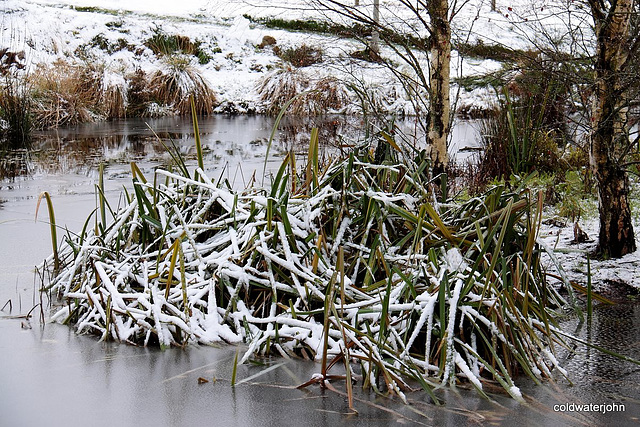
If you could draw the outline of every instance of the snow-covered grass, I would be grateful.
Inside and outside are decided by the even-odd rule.
[[[60,268],[52,270],[50,289],[62,297],[63,305],[52,319],[75,325],[78,331],[95,333],[106,339],[161,347],[243,341],[250,345],[242,361],[256,353],[324,359],[345,357],[361,365],[364,384],[403,395],[409,383],[416,382],[429,392],[434,387],[467,379],[481,394],[483,378],[497,380],[516,400],[521,398],[511,378],[521,372],[537,381],[550,376],[556,365],[550,346],[557,338],[554,319],[568,303],[548,284],[540,264],[541,250],[536,241],[541,205],[532,203],[524,186],[511,192],[504,186],[492,187],[487,193],[463,203],[437,203],[422,172],[426,164],[415,164],[399,143],[389,142],[382,160],[363,145],[345,158],[322,167],[317,159],[317,134],[313,133],[306,168],[297,171],[288,156],[267,189],[253,188],[238,192],[216,185],[199,169],[195,175],[157,170],[151,182],[134,166],[134,190],[109,224],[97,217],[96,225],[66,239],[58,251]],[[52,257],[42,268],[54,265]]]
[[[184,38],[198,45],[197,61],[192,51],[188,55],[192,59],[190,79],[210,89],[215,98],[218,112],[262,112],[270,109],[269,100],[260,97],[257,90],[266,76],[281,67],[282,61],[271,46],[259,47],[264,36],[273,36],[280,51],[307,45],[323,52],[323,62],[296,70],[309,85],[300,89],[315,89],[314,83],[330,78],[350,86],[364,86],[374,93],[380,110],[403,115],[425,113],[412,102],[411,88],[404,87],[396,79],[398,72],[412,78],[413,70],[390,49],[383,49],[383,56],[390,59],[391,68],[354,59],[349,55],[363,48],[361,41],[329,34],[317,34],[270,28],[248,20],[245,15],[255,19],[279,18],[323,21],[329,19],[343,25],[353,24],[336,13],[320,9],[312,0],[275,1],[264,5],[251,1],[197,0],[177,3],[166,1],[74,0],[57,1],[41,0],[5,0],[0,5],[2,27],[0,45],[14,52],[25,52],[28,72],[57,63],[104,70],[101,79],[106,88],[117,88],[125,94],[132,83],[130,77],[140,70],[150,76],[160,72],[166,73],[168,55],[158,55],[148,42],[159,34]],[[546,46],[552,39],[561,48],[565,44],[567,24],[562,20],[566,13],[559,14],[562,2],[536,2],[536,9],[529,8],[526,1],[498,2],[498,11],[491,11],[488,1],[475,0],[466,2],[453,21],[455,41],[469,43],[503,44],[512,49],[530,49],[541,45],[540,40],[531,38],[532,26],[558,36],[547,35]],[[416,21],[416,17],[393,1],[382,1],[383,25],[417,36],[426,34],[424,25]],[[474,76],[500,70],[503,65],[499,61],[464,58],[454,52],[452,59],[452,76]],[[468,91],[462,89],[458,106],[464,109],[480,110],[489,105],[492,95],[485,87]],[[162,102],[153,102],[148,114],[185,112],[181,106],[174,106],[175,100],[169,99],[163,109]],[[343,112],[358,112],[361,107],[357,94],[351,92],[350,101],[336,109]],[[574,9],[570,25],[585,26],[584,14]],[[414,52],[416,61],[426,70],[427,58],[425,52]],[[366,14],[370,6],[364,2],[359,11]],[[132,100],[124,95],[121,99],[125,104]],[[103,112],[96,112],[93,117],[101,117]]]

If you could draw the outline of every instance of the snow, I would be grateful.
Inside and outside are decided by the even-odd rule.
[[[589,268],[587,261],[588,254],[592,253],[596,250],[599,225],[597,218],[592,217],[580,221],[579,225],[589,238],[589,242],[573,244],[573,224],[569,222],[564,226],[560,226],[556,223],[543,225],[540,234],[539,242],[547,247],[547,250],[552,252],[550,256],[546,256],[543,260],[550,266],[550,273],[561,273],[570,282],[574,282],[587,287]],[[591,278],[594,291],[598,292],[606,289],[608,283],[615,283],[620,282],[633,287],[640,288],[640,283],[637,279],[640,275],[640,251],[636,251],[621,258],[604,260],[594,259],[589,259]],[[638,231],[640,227],[640,219],[637,215],[634,219],[634,230],[636,230],[636,244],[640,248],[640,241]],[[553,212],[548,212],[544,216],[553,216]],[[558,272],[556,265],[561,266],[562,271]]]
[[[463,257],[459,249],[454,247],[454,248],[449,249],[446,253],[445,259],[447,264],[447,269],[451,272],[464,272],[468,267],[468,266]]]
[[[446,361],[445,370],[443,375],[444,383],[448,380],[453,381],[454,379],[454,363],[458,363],[455,357],[460,357],[454,348],[454,342],[455,336],[454,332],[456,315],[458,311],[458,301],[460,296],[460,292],[464,284],[462,280],[458,279],[454,287],[453,292],[449,301],[449,316],[447,324],[446,335],[447,348],[446,351]]]
[[[519,388],[517,386],[513,385],[508,389],[509,394],[515,399],[519,401],[524,402],[524,398],[523,398]]]
[[[238,111],[260,111],[264,108],[256,93],[261,80],[283,65],[271,48],[260,49],[256,47],[265,35],[274,36],[280,49],[305,44],[323,49],[326,60],[322,63],[299,69],[300,76],[312,82],[325,76],[333,76],[340,81],[364,84],[383,109],[400,114],[415,114],[419,112],[408,98],[404,88],[396,83],[390,70],[385,67],[351,59],[348,54],[364,47],[356,41],[333,36],[270,29],[249,21],[243,14],[256,18],[275,17],[287,19],[330,19],[346,23],[345,19],[333,13],[315,9],[311,0],[270,1],[267,7],[258,2],[223,0],[158,1],[86,0],[4,0],[0,5],[3,16],[0,46],[15,51],[25,51],[30,70],[57,62],[100,64],[105,67],[105,83],[121,89],[123,76],[140,69],[152,73],[164,67],[163,59],[157,57],[143,44],[157,29],[169,35],[183,35],[200,42],[211,58],[207,64],[192,63],[193,67],[212,88],[223,108],[232,108]],[[559,35],[561,45],[565,41],[560,31],[567,26],[562,19],[567,15],[549,6],[555,3],[546,0],[540,9],[531,10],[524,0],[512,2],[498,1],[498,12],[491,12],[487,1],[473,0],[466,2],[453,21],[454,40],[476,43],[479,39],[489,43],[499,42],[511,48],[531,48],[541,41],[528,39],[535,25]],[[454,50],[452,54],[452,76],[472,76],[499,70],[503,66],[497,61],[460,58]],[[407,22],[415,22],[414,18],[395,2],[383,1],[381,15],[386,24],[405,31]],[[492,95],[486,88],[469,91],[461,90],[458,105],[474,109],[489,106]],[[103,49],[96,45],[96,40],[103,40],[112,45],[124,40],[127,48]],[[583,26],[589,25],[579,10],[572,10],[573,24]],[[356,112],[360,110],[355,94],[351,94],[352,104],[345,107],[345,112]],[[414,72],[397,58],[401,72],[410,76]],[[427,69],[427,57],[420,53],[417,60]],[[383,48],[383,55],[393,58],[394,52]],[[359,13],[369,13],[363,3]],[[163,106],[156,106],[156,113],[162,114]]]
[[[470,382],[474,384],[474,386],[481,390],[482,388],[482,384],[476,375],[472,373],[464,359],[459,355],[461,354],[456,354],[455,359],[456,364],[464,375]]]

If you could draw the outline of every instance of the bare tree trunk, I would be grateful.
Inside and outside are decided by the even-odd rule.
[[[595,70],[595,89],[592,116],[593,129],[591,137],[591,162],[598,185],[600,225],[598,251],[604,257],[620,257],[636,250],[636,246],[629,202],[629,181],[621,159],[621,153],[630,142],[627,130],[627,109],[625,85],[623,81],[623,68],[628,59],[628,44],[630,17],[634,0],[620,0],[611,2],[608,10],[603,8],[604,2],[596,0],[589,0],[595,24],[597,40],[597,48]]]
[[[448,0],[433,0],[428,3],[428,12],[430,19],[431,33],[429,78],[430,82],[430,92],[427,143],[433,169],[433,176],[444,173],[448,162],[447,143],[450,124],[450,68],[451,46],[451,30],[448,15]]]
[[[491,0],[491,11],[496,11],[497,9],[496,4],[496,0]]]
[[[373,53],[375,57],[379,57],[380,52],[379,41],[379,34],[378,29],[379,28],[375,27],[372,32],[371,38],[370,49],[372,53]],[[374,0],[373,19],[376,26],[379,25],[380,20],[379,13],[379,0]]]

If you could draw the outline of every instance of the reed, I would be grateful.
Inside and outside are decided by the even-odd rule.
[[[128,105],[128,82],[123,78],[115,75],[103,65],[91,63],[79,64],[74,64],[59,60],[51,66],[41,66],[28,76],[30,88],[29,96],[31,100],[34,126],[38,128],[56,127],[94,121],[101,119],[126,117]]]
[[[266,104],[266,110],[267,114],[276,115],[282,111],[284,106],[293,104],[292,113],[297,114],[303,111],[302,103],[299,98],[301,93],[308,89],[309,83],[309,79],[303,71],[289,67],[281,67],[270,73],[261,80],[258,85],[257,90],[261,100]]]
[[[28,94],[28,87],[21,79],[12,77],[5,77],[4,84],[0,83],[0,150],[13,150],[22,148],[26,148],[30,146],[30,139],[33,123],[31,112],[31,101]]]
[[[236,351],[233,364],[231,380],[231,386],[234,387],[236,383],[237,373],[238,361],[238,357],[239,353],[240,352]]]
[[[507,179],[512,175],[526,175],[534,171],[543,172],[558,172],[562,168],[563,162],[560,158],[559,144],[563,141],[556,123],[549,123],[548,110],[552,110],[552,96],[549,92],[537,96],[539,103],[524,96],[512,96],[509,90],[505,85],[500,92],[496,89],[496,94],[500,100],[500,104],[488,113],[481,123],[481,137],[484,147],[484,151],[480,159],[478,169],[478,179],[485,182],[493,178]]]
[[[190,97],[191,113],[193,126],[195,139],[198,166],[200,169],[204,169],[203,153],[197,117],[197,109],[194,97],[192,96]]]
[[[327,379],[345,379],[348,396],[352,395],[351,368],[359,363],[365,386],[404,398],[412,383],[420,385],[436,403],[435,388],[467,381],[482,395],[485,380],[497,381],[514,399],[523,399],[512,379],[523,374],[537,381],[552,377],[553,369],[564,373],[552,353],[556,345],[565,345],[555,319],[571,306],[548,282],[540,260],[546,249],[536,243],[543,205],[541,195],[531,195],[526,179],[517,187],[498,185],[464,202],[432,200],[431,185],[424,173],[426,162],[411,156],[411,148],[388,136],[379,138],[384,149],[372,151],[367,143],[357,146],[346,157],[323,164],[319,161],[318,132],[312,132],[306,167],[296,172],[292,154],[287,155],[268,187],[233,191],[208,177],[201,166],[192,177],[183,162],[176,173],[158,169],[150,180],[132,162],[133,190],[122,207],[98,235],[89,230],[80,237],[67,235],[60,250],[61,267],[48,287],[69,302],[52,317],[107,339],[166,348],[191,343],[246,342],[249,347],[237,363],[244,363],[256,354],[311,355],[322,363],[322,374],[308,383],[324,385]],[[339,360],[344,362],[347,376],[332,376],[330,370]]]
[[[6,48],[0,48],[0,150],[11,150],[29,147],[31,130],[33,125],[31,113],[31,101],[29,95],[29,84],[24,73],[26,66],[26,57],[24,52],[14,52]]]
[[[36,208],[35,219],[37,222],[37,218],[41,201],[44,198],[46,202],[48,211],[50,230],[50,235],[52,244],[54,267],[54,273],[57,272],[60,267],[60,260],[58,251],[57,228],[54,209],[52,200],[48,192],[45,191],[40,194],[38,198]]]

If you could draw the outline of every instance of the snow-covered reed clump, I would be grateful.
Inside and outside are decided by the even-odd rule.
[[[496,380],[516,399],[520,396],[511,378],[521,372],[537,380],[549,376],[557,363],[553,356],[554,310],[566,304],[546,283],[536,238],[540,204],[533,206],[525,187],[511,190],[499,185],[464,203],[436,203],[424,162],[417,163],[389,135],[383,135],[375,151],[365,145],[355,149],[348,157],[322,167],[318,163],[317,132],[313,132],[306,169],[296,170],[294,158],[287,157],[268,189],[252,188],[238,193],[216,183],[200,169],[193,175],[182,165],[180,174],[159,169],[149,182],[133,165],[134,190],[109,224],[103,220],[109,208],[101,204],[95,227],[87,226],[78,236],[67,238],[57,255],[60,267],[52,277],[50,287],[65,302],[52,319],[74,325],[78,331],[98,334],[103,338],[144,345],[181,346],[191,343],[244,342],[250,346],[242,361],[256,353],[336,359],[360,365],[365,384],[401,394],[408,384],[417,382],[429,392],[434,384],[448,385],[464,379],[482,392],[484,378]]]

